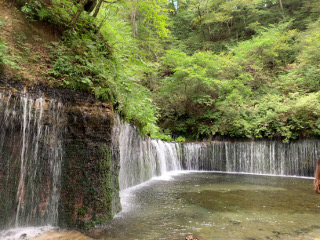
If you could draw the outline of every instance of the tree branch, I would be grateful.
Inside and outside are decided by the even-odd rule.
[[[121,0],[112,1],[112,2],[104,0],[103,2],[111,4],[119,2]]]

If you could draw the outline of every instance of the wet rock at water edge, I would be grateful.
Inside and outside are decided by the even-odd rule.
[[[235,220],[230,220],[229,222],[234,225],[240,225],[241,223],[241,221]]]
[[[209,239],[200,236],[190,235],[189,235],[185,237],[185,240],[207,240]]]
[[[185,240],[198,240],[195,236],[191,235],[187,235],[189,236],[186,236]]]
[[[318,225],[313,225],[309,228],[314,229],[320,229],[320,226]]]
[[[26,233],[22,234],[21,235],[19,238],[19,240],[28,240],[27,235]]]

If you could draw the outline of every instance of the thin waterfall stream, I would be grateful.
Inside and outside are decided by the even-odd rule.
[[[27,93],[17,95],[10,91],[0,92],[0,107],[2,114],[0,116],[0,125],[2,126],[0,130],[0,176],[5,176],[0,179],[0,197],[2,206],[0,224],[2,228],[13,227],[18,228],[32,226],[57,226],[58,220],[58,210],[61,166],[63,154],[63,128],[59,127],[60,113],[63,106],[59,101],[53,100],[47,100],[42,97],[34,98],[30,97]],[[48,126],[48,122],[55,122],[55,124]]]

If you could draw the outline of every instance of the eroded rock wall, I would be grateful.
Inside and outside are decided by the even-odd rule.
[[[50,224],[66,227],[88,228],[111,219],[120,210],[119,187],[119,151],[112,141],[113,111],[109,104],[97,102],[88,94],[77,93],[63,89],[56,89],[40,86],[29,87],[3,78],[0,81],[0,91],[3,95],[0,110],[0,119],[1,123],[0,134],[0,228],[29,225],[33,226]]]
[[[120,210],[119,187],[118,179],[119,167],[119,157],[116,150],[113,149],[112,138],[113,114],[109,105],[104,103],[73,102],[69,102],[66,108],[66,112],[68,121],[67,131],[65,139],[65,160],[62,166],[62,188],[60,200],[59,215],[59,226],[76,226],[82,228],[92,227],[96,224],[102,223],[112,218],[114,214]]]

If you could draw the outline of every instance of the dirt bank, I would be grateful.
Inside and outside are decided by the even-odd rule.
[[[40,83],[38,82],[46,83],[47,81],[45,74],[51,67],[48,60],[49,56],[49,51],[47,46],[55,42],[59,41],[60,37],[53,27],[39,22],[32,22],[26,19],[25,14],[20,11],[11,0],[0,0],[0,38],[4,39],[5,43],[8,47],[8,53],[11,61],[15,64],[4,67],[4,75],[31,83]]]

